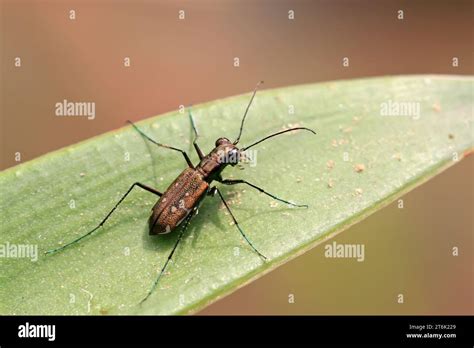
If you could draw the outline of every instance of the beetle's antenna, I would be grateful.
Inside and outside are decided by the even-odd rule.
[[[252,103],[256,93],[259,86],[259,85],[264,83],[264,81],[259,81],[254,89],[252,96],[246,109],[242,120],[241,123],[240,130],[237,138],[234,142],[233,144],[235,145],[239,142],[243,129],[244,122],[249,109]]]
[[[316,134],[316,132],[308,128],[304,127],[294,127],[296,128],[292,128],[288,129],[278,132],[275,133],[265,137],[262,139],[252,144],[241,149],[243,151],[244,151],[266,140],[275,136],[288,132],[298,130],[306,130],[311,132],[314,134]]]

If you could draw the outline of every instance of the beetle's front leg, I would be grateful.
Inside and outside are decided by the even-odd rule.
[[[255,189],[268,196],[281,202],[292,206],[308,208],[308,205],[304,204],[297,204],[283,199],[278,197],[251,183],[245,180],[239,179],[223,179],[220,176],[215,180],[223,184],[228,185],[245,184]]]

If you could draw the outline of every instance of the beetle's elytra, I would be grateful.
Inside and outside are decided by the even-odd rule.
[[[160,198],[153,208],[149,221],[149,235],[169,233],[178,227],[207,192],[209,188],[209,184],[205,181],[202,173],[196,169],[186,168],[174,181]]]
[[[242,119],[238,136],[234,142],[224,137],[217,139],[214,148],[208,155],[204,155],[197,143],[198,133],[192,116],[189,111],[189,116],[195,136],[193,144],[200,160],[197,166],[193,165],[186,152],[178,148],[156,142],[131,122],[128,121],[144,138],[158,146],[182,153],[188,167],[174,180],[164,193],[138,182],[134,183],[99,224],[93,229],[84,235],[58,248],[47,251],[46,254],[54,253],[74,244],[93,233],[102,226],[135,186],[139,187],[158,196],[159,199],[152,209],[152,213],[149,219],[149,235],[157,235],[170,233],[179,227],[182,227],[174,246],[153,285],[147,295],[142,301],[146,300],[153,292],[175,251],[191,219],[196,213],[202,200],[208,195],[218,194],[238,230],[254,251],[265,261],[266,257],[257,250],[241,228],[221,192],[216,186],[211,186],[213,181],[228,185],[245,184],[281,202],[298,207],[308,207],[304,205],[299,205],[282,199],[245,180],[239,179],[223,179],[221,174],[227,165],[235,166],[244,155],[244,151],[268,139],[287,132],[298,130],[306,130],[316,134],[313,130],[305,127],[295,127],[271,134],[243,148],[237,148],[242,132],[246,116],[254,98],[260,82],[255,88]]]

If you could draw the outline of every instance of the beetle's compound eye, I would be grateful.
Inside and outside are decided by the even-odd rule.
[[[220,148],[217,152],[219,159],[219,163],[222,163],[234,165],[238,164],[240,160],[240,154],[238,149],[234,147],[225,147],[224,149]]]
[[[215,145],[217,147],[221,145],[228,144],[232,143],[230,141],[230,140],[224,137],[220,137],[222,138],[217,139]]]
[[[227,154],[227,163],[231,164],[233,166],[239,163],[240,155],[238,150],[236,149],[231,149]]]

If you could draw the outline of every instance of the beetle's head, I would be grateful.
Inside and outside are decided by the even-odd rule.
[[[227,138],[222,137],[217,139],[215,143],[216,148],[219,159],[219,163],[229,164],[233,166],[239,163],[241,155],[239,149]]]

